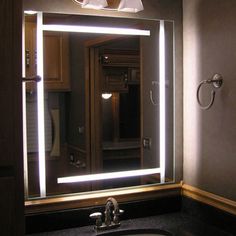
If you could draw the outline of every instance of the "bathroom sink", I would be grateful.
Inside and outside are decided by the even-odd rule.
[[[126,230],[116,231],[104,233],[98,234],[98,236],[171,236],[172,234],[166,231],[158,229],[133,229],[129,230]]]

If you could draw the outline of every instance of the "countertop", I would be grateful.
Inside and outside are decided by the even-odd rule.
[[[171,213],[154,216],[148,217],[125,220],[121,221],[121,226],[118,228],[110,231],[106,230],[106,232],[122,230],[130,229],[147,228],[155,228],[170,232],[174,235],[179,236],[233,236],[233,234],[227,233],[216,227],[212,226],[189,215],[185,213],[181,212],[177,212],[175,213]],[[80,227],[76,228],[72,228],[63,230],[34,234],[29,234],[32,236],[94,236],[100,234],[95,232],[92,225],[90,226]]]

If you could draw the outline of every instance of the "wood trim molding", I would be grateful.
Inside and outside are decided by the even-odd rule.
[[[116,198],[118,202],[122,202],[137,201],[149,199],[155,199],[168,196],[180,196],[181,192],[181,183],[177,184],[158,185],[148,186],[143,186],[134,188],[120,189],[116,189],[97,192],[91,193],[84,193],[73,195],[63,196],[44,199],[33,200],[29,200],[25,201],[25,215],[32,214],[53,211],[72,209],[78,208],[104,205],[107,198],[112,196]]]
[[[177,184],[159,185],[147,186],[143,186],[134,188],[106,190],[97,192],[85,193],[63,196],[44,199],[33,200],[29,200],[25,201],[25,215],[47,212],[51,211],[66,210],[70,209],[104,205],[107,198],[112,196],[116,198],[118,202],[122,202],[137,201],[151,199],[157,199],[162,197],[182,195],[203,203],[232,214],[236,216],[236,202],[228,199],[208,192],[186,184],[178,183]]]
[[[210,205],[221,210],[225,211],[234,215],[236,215],[236,202],[220,196],[207,192],[192,186],[185,184],[183,184],[182,187],[182,195],[193,199],[203,203],[206,204]]]

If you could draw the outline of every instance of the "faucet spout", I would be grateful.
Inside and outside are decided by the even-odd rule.
[[[111,225],[112,221],[114,224],[118,224],[120,223],[119,220],[120,211],[118,203],[115,198],[110,197],[110,198],[107,199],[105,207],[105,223],[107,226]],[[113,220],[111,216],[111,215],[113,214]],[[113,208],[113,212],[112,210]]]
[[[107,199],[105,206],[105,210],[104,215],[105,213],[105,219],[104,223],[102,223],[101,218],[102,214],[99,212],[94,213],[89,216],[93,219],[96,219],[96,224],[95,229],[100,230],[104,229],[108,229],[115,228],[120,226],[120,220],[119,216],[125,211],[119,209],[119,207],[118,203],[115,198],[111,197]]]

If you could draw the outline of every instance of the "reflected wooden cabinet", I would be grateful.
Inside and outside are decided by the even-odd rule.
[[[129,68],[128,71],[128,76],[129,80],[128,83],[131,84],[139,84],[140,82],[140,68]]]
[[[102,67],[102,73],[103,83],[102,88],[103,92],[128,92],[129,86],[131,84],[140,84],[140,63],[139,52],[135,50],[116,50],[110,49],[104,51],[100,58]]]
[[[44,43],[44,73],[45,89],[48,91],[66,91],[70,90],[69,67],[69,42],[68,33],[62,32],[49,32],[45,31],[43,35]],[[26,73],[26,77],[36,76],[37,66],[36,38],[36,22],[25,22],[25,55]],[[35,85],[28,83],[26,88],[31,91]]]
[[[25,61],[26,77],[31,77],[36,75],[36,69],[37,71],[36,62],[36,24],[33,22],[25,22]]]
[[[128,67],[139,67],[140,65],[139,51],[135,50],[114,49],[105,49],[103,54],[101,58],[102,64],[105,66],[109,66]]]
[[[122,68],[114,69],[113,67],[109,67],[103,70],[103,91],[106,92],[128,92],[128,71],[126,68]]]

